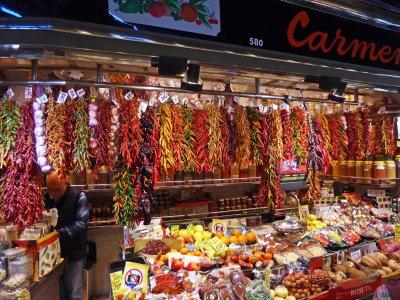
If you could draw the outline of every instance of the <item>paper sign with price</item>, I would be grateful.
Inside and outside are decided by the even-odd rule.
[[[213,237],[215,238],[210,239],[208,243],[210,245],[214,248],[216,252],[223,252],[228,250],[228,247],[217,237]]]
[[[110,279],[112,288],[112,292],[114,296],[116,296],[121,288],[123,281],[123,276],[122,271],[116,271],[118,272],[110,273]]]

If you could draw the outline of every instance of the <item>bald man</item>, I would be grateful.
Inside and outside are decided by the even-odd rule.
[[[55,228],[58,232],[61,246],[61,255],[65,260],[65,268],[63,276],[60,279],[60,299],[77,300],[81,300],[83,292],[82,287],[82,274],[84,266],[86,253],[86,238],[89,215],[88,205],[86,195],[82,192],[74,191],[65,179],[59,177],[57,172],[53,170],[46,178],[47,194],[45,198],[46,211],[52,208],[57,208],[58,212],[58,221]]]

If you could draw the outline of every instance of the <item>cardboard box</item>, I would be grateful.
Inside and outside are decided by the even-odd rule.
[[[311,300],[334,300],[335,298],[335,290],[332,288],[328,290],[323,292],[309,297],[308,299]]]
[[[382,276],[378,273],[376,274],[372,274],[363,278],[359,278],[348,280],[339,284],[336,288],[336,298],[334,299],[341,300],[349,300],[362,298],[369,295],[373,294],[376,289],[382,284]]]
[[[38,240],[18,240],[13,242],[16,246],[23,247],[27,248],[27,252],[32,254],[34,266],[34,271],[33,280],[37,281],[44,276],[50,273],[59,262],[60,261],[61,253],[60,245],[57,232],[54,231],[49,234]]]

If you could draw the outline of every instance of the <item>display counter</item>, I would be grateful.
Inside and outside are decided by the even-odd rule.
[[[59,299],[59,278],[63,275],[64,269],[64,263],[63,261],[57,265],[49,274],[43,277],[37,282],[33,282],[29,288],[30,296],[32,300],[37,299],[50,299],[55,300]]]

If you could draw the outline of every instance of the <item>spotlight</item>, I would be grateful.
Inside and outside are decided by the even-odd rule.
[[[328,100],[339,103],[344,103],[346,98],[345,97],[345,96],[334,94],[331,92],[328,95]]]
[[[200,92],[202,91],[203,83],[201,79],[200,78],[200,65],[196,64],[188,64],[188,67],[186,75],[182,78],[181,83],[181,89],[183,89],[196,92]]]

